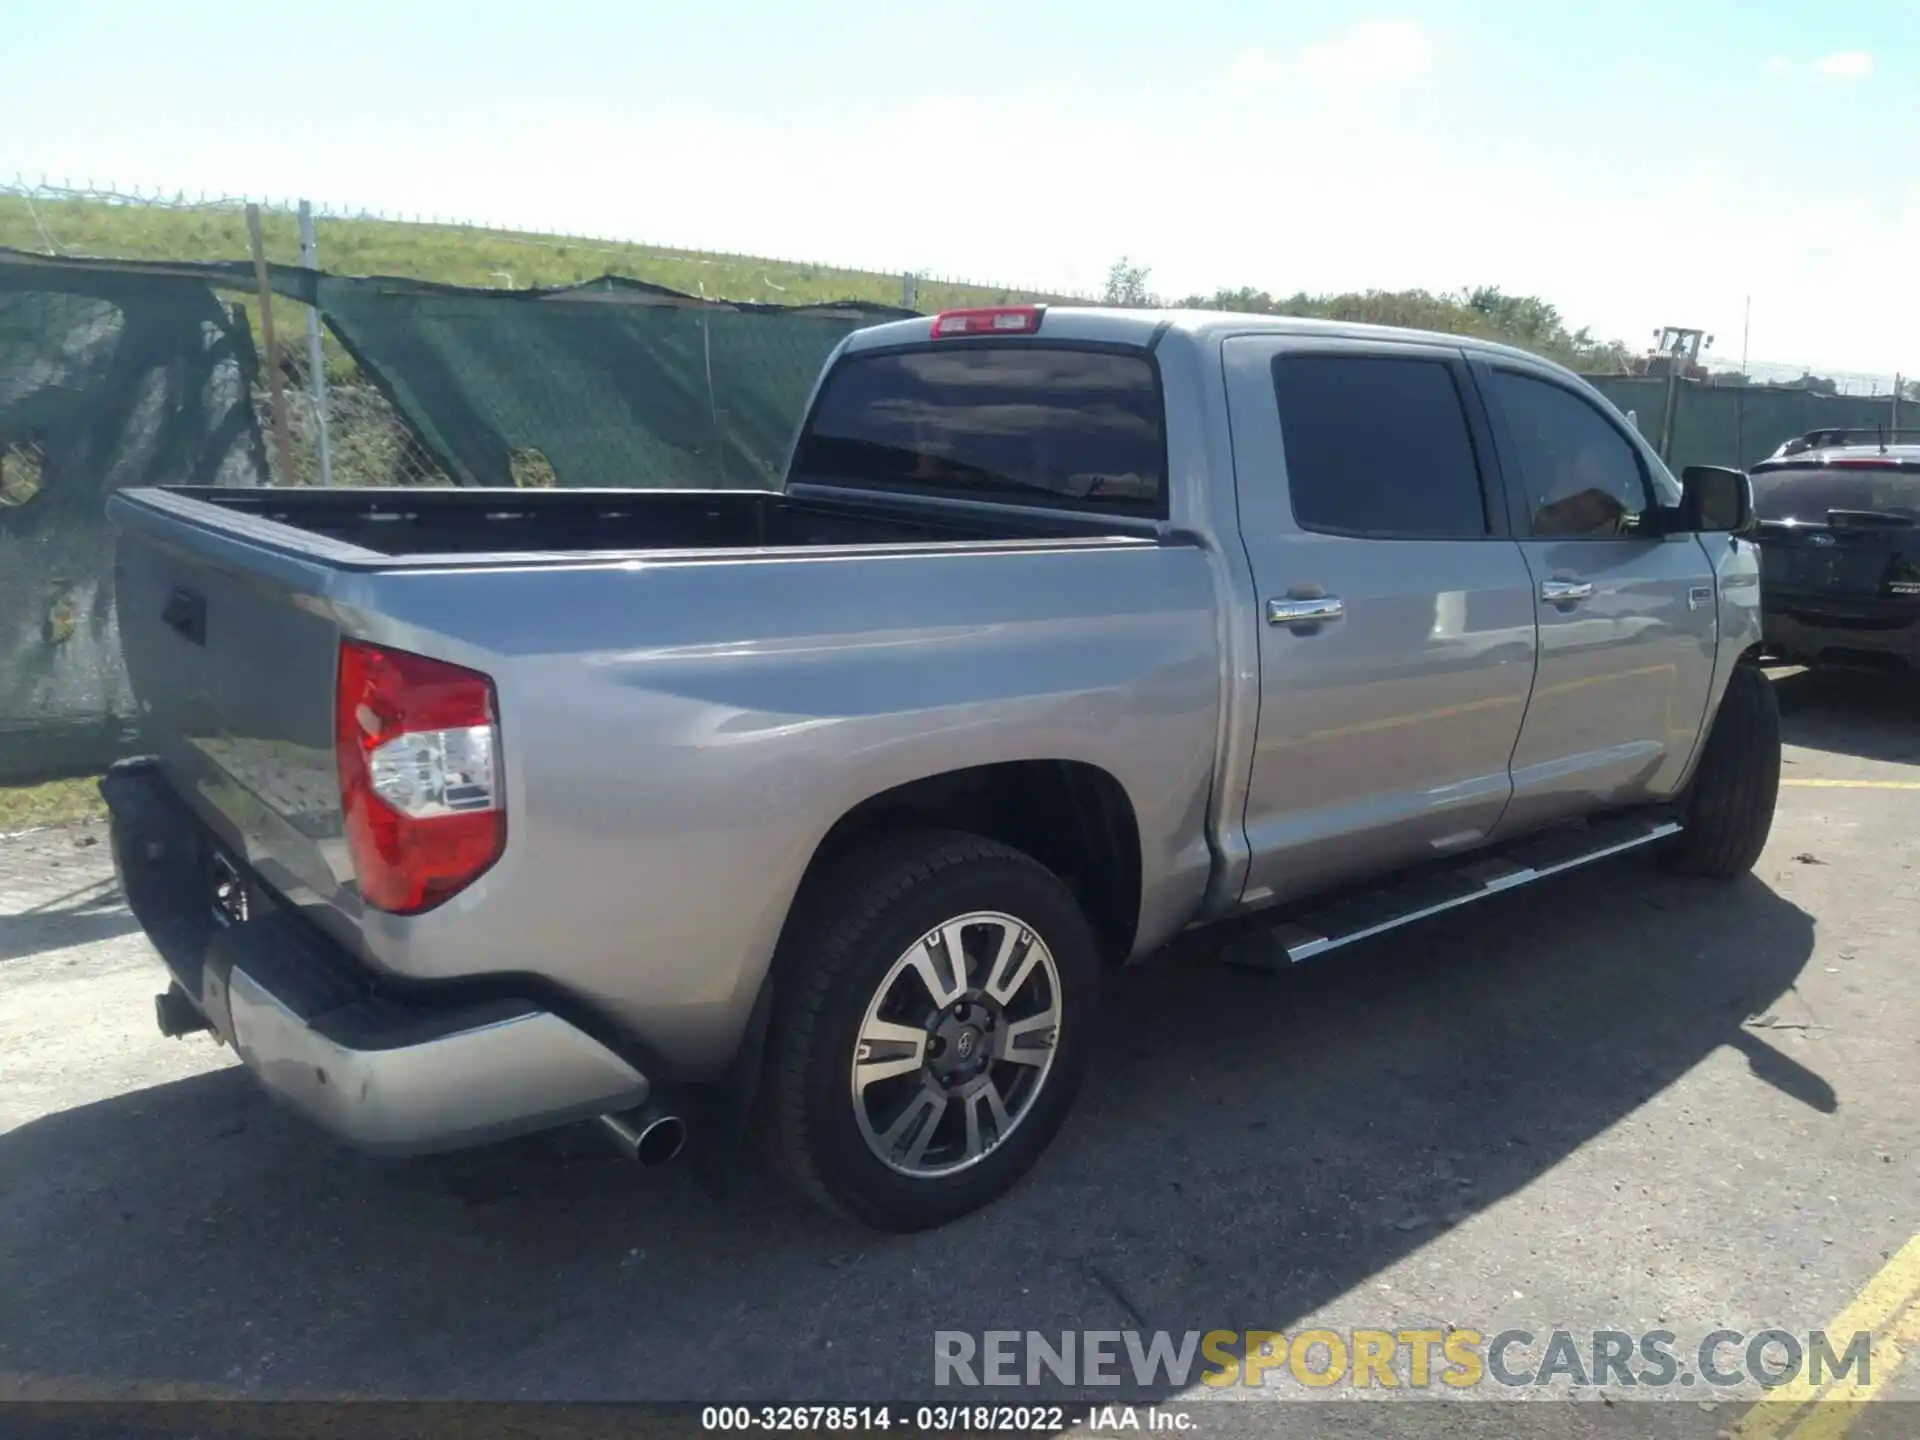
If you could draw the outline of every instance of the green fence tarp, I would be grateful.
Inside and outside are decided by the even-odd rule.
[[[264,453],[249,397],[256,361],[248,330],[195,279],[0,264],[0,783],[101,769],[133,744],[134,713],[121,661],[112,597],[112,549],[103,509],[108,492],[122,487],[166,484],[253,485],[265,479]]]
[[[1895,417],[1892,397],[1831,396],[1797,387],[1713,385],[1697,381],[1680,381],[1675,398],[1670,466],[1676,473],[1687,465],[1706,464],[1747,468],[1774,453],[1786,441],[1819,429],[1838,427],[1869,430],[1891,426]],[[1632,411],[1641,431],[1657,448],[1663,446],[1668,384],[1664,377],[1586,376],[1622,412]],[[1920,408],[1908,403],[1902,411],[1920,413]]]
[[[317,298],[331,330],[388,395],[450,477],[474,486],[526,483],[525,456],[536,455],[560,486],[627,488],[762,488],[776,485],[806,398],[828,352],[849,331],[912,312],[852,304],[790,308],[710,303],[637,282],[607,278],[563,290],[504,294],[400,281],[321,278]]]

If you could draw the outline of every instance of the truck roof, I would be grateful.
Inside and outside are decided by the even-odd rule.
[[[1148,345],[1159,331],[1174,331],[1202,340],[1229,334],[1265,333],[1310,335],[1333,339],[1392,339],[1442,344],[1484,355],[1551,365],[1540,357],[1519,348],[1461,335],[1398,327],[1300,317],[1203,310],[1159,310],[1046,305],[1040,333],[1045,338],[1137,345]],[[923,342],[930,337],[931,316],[885,323],[855,332],[848,340],[848,350],[863,350]]]

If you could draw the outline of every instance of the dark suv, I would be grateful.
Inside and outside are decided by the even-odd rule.
[[[1920,430],[1822,430],[1788,442],[1750,470],[1761,550],[1765,641],[1769,652],[1794,663],[1897,663],[1920,670],[1920,442]]]

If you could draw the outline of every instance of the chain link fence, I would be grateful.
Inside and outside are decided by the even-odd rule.
[[[306,350],[290,351],[282,347],[278,359],[278,396],[263,357],[250,389],[251,404],[261,435],[275,436],[274,407],[277,401],[285,418],[289,441],[285,458],[275,442],[265,445],[265,465],[272,484],[367,486],[445,486],[455,483],[387,396],[350,358],[330,357],[323,362],[319,386]],[[234,305],[245,323],[258,332],[258,301]],[[322,463],[322,430],[326,436],[326,464]]]

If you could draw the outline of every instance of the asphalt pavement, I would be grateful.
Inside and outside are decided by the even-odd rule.
[[[163,1040],[151,1017],[159,967],[118,899],[97,827],[0,839],[0,1396],[310,1395],[500,1399],[891,1400],[1100,1401],[1087,1387],[955,1392],[935,1386],[935,1332],[1479,1330],[1483,1335],[1671,1331],[1683,1357],[1710,1331],[1807,1333],[1848,1312],[1920,1232],[1920,876],[1920,711],[1911,688],[1873,677],[1780,676],[1789,745],[1774,837],[1754,876],[1729,886],[1673,880],[1630,858],[1487,902],[1274,976],[1235,971],[1191,944],[1120,977],[1082,1105],[1036,1173],[1003,1202],[937,1233],[880,1237],[812,1212],[753,1169],[716,1197],[686,1167],[640,1172],[582,1130],[413,1163],[363,1160],[272,1105],[209,1039]],[[1637,1388],[1567,1385],[1477,1386],[1450,1402],[1604,1394],[1642,1419],[1636,1432],[1713,1436],[1738,1424],[1758,1386]],[[1266,1389],[1160,1384],[1130,1397],[1197,1405],[1222,1429],[1244,1426],[1235,1402],[1353,1396],[1300,1385],[1281,1366]],[[1330,1423],[1322,1405],[1262,1409],[1262,1434]],[[1886,1368],[1879,1395],[1920,1395],[1915,1375]]]

